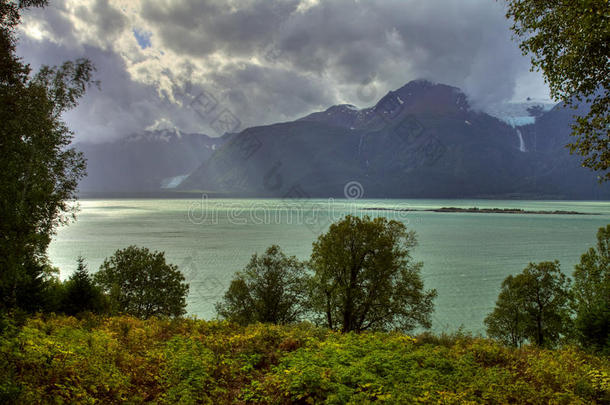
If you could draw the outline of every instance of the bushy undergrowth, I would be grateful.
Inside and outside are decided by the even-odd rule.
[[[291,326],[253,325],[244,327],[224,322],[185,319],[173,320],[151,319],[144,321],[128,317],[92,317],[79,320],[68,316],[28,319],[21,327],[4,326],[0,346],[0,402],[29,403],[250,403],[364,403],[372,401],[391,403],[559,403],[610,403],[610,358],[588,355],[574,348],[547,350],[530,347],[511,349],[490,340],[460,335],[439,344],[429,337],[412,338],[403,334],[385,333],[341,334],[303,324]]]

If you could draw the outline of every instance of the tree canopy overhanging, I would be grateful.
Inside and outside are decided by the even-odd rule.
[[[567,105],[580,109],[576,115],[576,122],[573,126],[574,141],[569,146],[571,153],[581,154],[583,166],[596,171],[601,182],[610,181],[610,1],[603,0],[507,0],[507,17],[513,21],[512,30],[520,41],[520,47],[523,53],[532,55],[532,70],[541,70],[550,88],[551,96],[562,101]]]
[[[24,8],[45,6],[48,2],[39,0],[24,0],[17,2],[9,0],[0,0],[0,157],[0,243],[0,309],[28,306],[35,310],[33,298],[25,298],[25,302],[20,302],[21,291],[30,291],[35,295],[44,287],[46,275],[46,250],[57,227],[73,218],[75,207],[71,202],[75,200],[78,181],[85,175],[85,160],[82,154],[70,146],[73,134],[61,119],[62,113],[76,106],[77,101],[93,81],[94,66],[86,59],[67,62],[58,67],[42,67],[38,74],[32,75],[30,67],[16,55],[16,31]]]

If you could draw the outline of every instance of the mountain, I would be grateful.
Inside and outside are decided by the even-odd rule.
[[[417,80],[387,94],[373,107],[362,109],[349,105],[338,105],[291,122],[248,128],[235,135],[181,183],[178,188],[236,196],[279,197],[345,197],[347,184],[360,183],[359,196],[371,198],[534,198],[573,199],[610,198],[608,187],[599,185],[591,172],[579,167],[578,158],[570,155],[563,146],[568,142],[572,112],[557,106],[550,111],[536,110],[534,124],[516,126],[470,107],[466,96],[456,87]]]
[[[536,166],[535,178],[537,182],[546,189],[573,199],[587,198],[596,199],[608,199],[610,195],[608,185],[597,184],[595,172],[580,166],[580,157],[570,154],[566,145],[576,140],[571,134],[571,126],[575,121],[573,115],[584,115],[589,111],[584,107],[580,107],[576,110],[558,103],[554,108],[538,117],[534,124],[526,125],[517,129],[523,136],[525,147],[535,156],[539,159]]]
[[[181,133],[177,130],[156,130],[133,134],[124,138],[104,143],[78,143],[74,146],[85,154],[88,175],[79,184],[80,192],[139,192],[173,188],[224,143],[227,137],[215,138],[202,134]]]
[[[544,100],[540,101],[535,101],[528,98],[528,101],[520,102],[512,102],[496,104],[487,106],[484,108],[485,112],[506,122],[512,126],[520,126],[532,124],[534,123],[536,118],[555,107],[555,104]]]

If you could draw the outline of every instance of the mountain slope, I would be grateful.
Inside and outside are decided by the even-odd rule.
[[[573,199],[585,198],[600,199],[606,199],[610,197],[608,184],[598,184],[596,174],[588,169],[581,167],[581,158],[575,155],[571,155],[566,145],[575,140],[571,135],[571,126],[574,122],[574,114],[584,115],[588,111],[584,108],[579,108],[577,111],[559,104],[551,110],[538,117],[534,124],[524,126],[520,128],[524,139],[526,148],[531,151],[532,156],[536,157],[535,176],[536,180],[548,190],[553,190],[557,193]]]
[[[82,180],[79,186],[81,192],[152,191],[175,187],[185,177],[194,170],[219,147],[223,144],[226,138],[214,138],[201,134],[182,134],[178,131],[166,130],[159,131],[147,131],[114,141],[96,144],[92,143],[81,143],[74,145],[77,149],[83,152],[87,160],[87,177]]]
[[[383,97],[374,107],[360,110],[350,105],[338,105],[292,122],[249,128],[236,135],[197,169],[181,184],[179,188],[238,196],[309,197],[344,197],[344,186],[352,180],[362,184],[363,197],[442,198],[606,198],[610,196],[606,187],[598,185],[591,173],[579,167],[577,158],[570,156],[562,145],[566,143],[564,134],[569,133],[570,114],[558,108],[541,115],[535,124],[515,128],[501,120],[470,108],[464,94],[458,88],[422,81],[413,81]]]

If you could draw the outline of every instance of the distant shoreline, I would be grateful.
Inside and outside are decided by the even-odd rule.
[[[451,213],[471,213],[492,214],[496,213],[513,214],[525,214],[548,215],[602,215],[598,213],[590,213],[574,211],[568,211],[556,210],[552,211],[538,210],[526,210],[515,208],[481,208],[473,207],[469,208],[447,207],[443,207],[436,209],[399,209],[375,207],[369,207],[362,210],[393,211],[401,211],[399,212],[408,211],[428,212]]]
[[[276,200],[286,199],[286,197],[269,195],[263,196],[257,194],[247,195],[241,194],[198,191],[191,190],[189,191],[154,191],[132,192],[127,191],[107,192],[82,191],[77,194],[77,199],[194,199],[198,199],[204,197],[211,199],[278,199]],[[488,196],[471,196],[467,197],[372,197],[362,198],[362,200],[370,199],[379,200],[459,200],[471,201],[473,200],[490,201],[506,201],[521,202],[526,201],[545,202],[560,202],[564,203],[575,202],[606,202],[610,203],[610,200],[602,199],[570,199],[551,197],[537,197],[521,198],[498,196],[492,198]],[[317,196],[313,195],[299,200],[310,200],[331,199],[338,202],[345,201],[354,201],[342,196]]]

